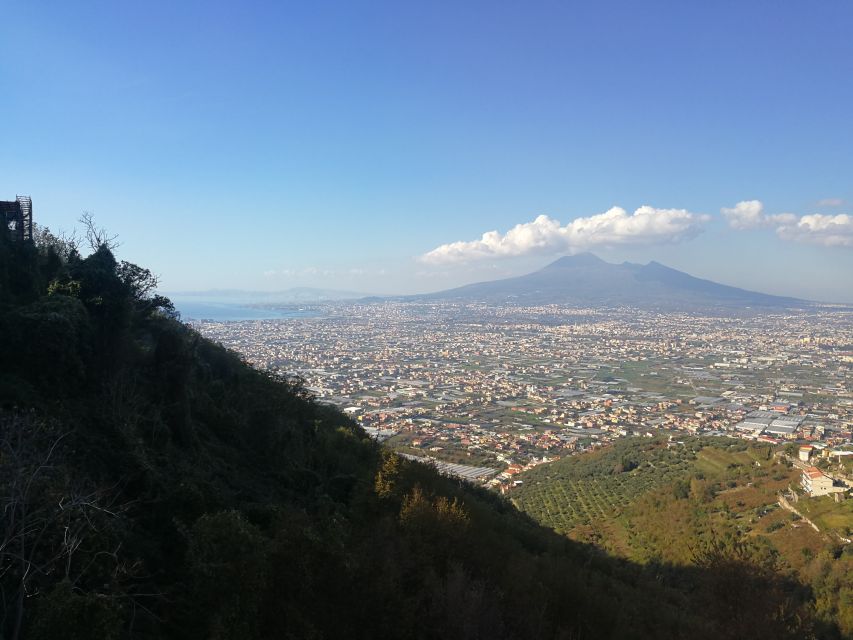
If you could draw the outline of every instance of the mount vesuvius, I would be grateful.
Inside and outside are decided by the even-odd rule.
[[[667,310],[707,309],[716,307],[737,308],[755,307],[770,308],[802,307],[811,304],[806,301],[750,291],[695,277],[653,261],[643,265],[626,262],[619,264],[608,263],[589,252],[576,255],[563,257],[535,272],[522,276],[472,284],[435,293],[416,296],[419,300],[439,300],[521,304],[525,305],[564,304],[576,306],[629,306]]]

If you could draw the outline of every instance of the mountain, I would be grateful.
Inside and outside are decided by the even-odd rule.
[[[653,261],[643,265],[626,262],[621,264],[608,263],[589,252],[576,255],[563,257],[535,272],[522,276],[468,285],[417,297],[426,300],[450,300],[533,305],[548,304],[563,304],[583,306],[631,306],[671,310],[720,307],[800,307],[809,303],[794,298],[774,296],[729,286],[698,278]]]

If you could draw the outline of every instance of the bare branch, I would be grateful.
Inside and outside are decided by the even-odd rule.
[[[93,253],[103,247],[111,251],[121,245],[117,241],[118,235],[109,235],[106,229],[97,227],[94,221],[94,215],[90,212],[84,212],[79,221],[83,224],[85,237]]]

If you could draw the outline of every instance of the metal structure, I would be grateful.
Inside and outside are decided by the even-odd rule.
[[[33,242],[32,200],[27,196],[17,196],[16,201],[0,201],[0,219],[8,233],[8,237],[13,241],[22,242]]]

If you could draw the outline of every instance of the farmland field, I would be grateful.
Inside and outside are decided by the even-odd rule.
[[[520,476],[523,484],[511,493],[513,502],[536,519],[561,532],[569,532],[573,527],[619,516],[641,494],[684,478],[694,466],[696,455],[687,447],[678,445],[671,447],[661,440],[637,439],[625,439],[604,450],[538,467]]]
[[[816,498],[802,498],[796,505],[797,510],[812,521],[822,530],[834,531],[843,536],[849,537],[853,532],[853,500],[849,499],[837,504],[831,496],[823,496]]]
[[[640,559],[647,557],[651,539],[657,540],[664,521],[672,519],[671,526],[694,526],[705,532],[718,528],[747,534],[760,527],[760,519],[775,507],[778,493],[794,481],[796,473],[773,460],[769,445],[748,445],[742,441],[725,438],[688,438],[680,442],[670,442],[663,438],[627,438],[603,449],[537,467],[519,476],[523,483],[510,493],[514,504],[542,523],[564,534],[583,539],[599,536],[603,530],[613,539],[612,550]],[[650,520],[645,512],[668,511]],[[675,518],[682,518],[684,522],[675,523]]]

